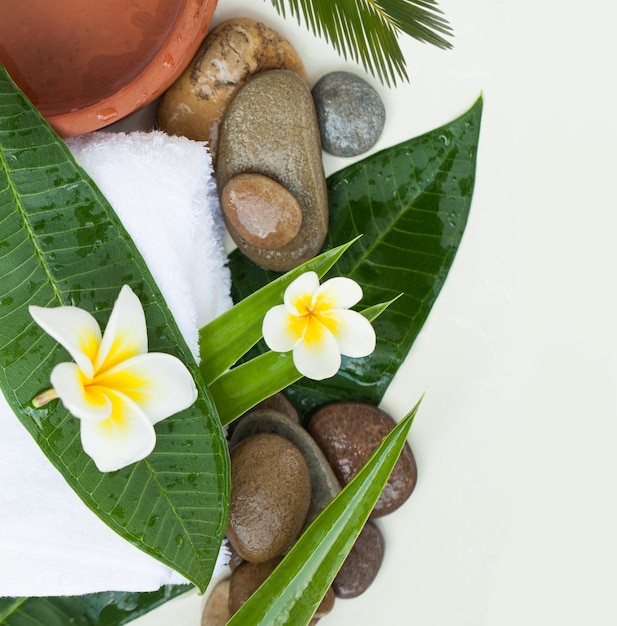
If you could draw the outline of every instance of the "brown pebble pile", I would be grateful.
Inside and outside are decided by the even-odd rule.
[[[218,612],[230,618],[270,574],[303,530],[357,473],[383,439],[395,427],[395,422],[386,412],[372,405],[358,402],[339,402],[326,405],[313,414],[304,428],[296,411],[283,394],[277,394],[240,418],[230,430],[231,468],[231,490],[230,513],[227,536],[232,553],[230,581],[207,600],[204,616]],[[365,592],[377,576],[385,551],[385,539],[374,519],[394,512],[409,498],[416,484],[417,468],[411,449],[407,443],[368,521],[313,618],[313,624],[333,609],[335,598],[354,598]],[[202,621],[202,626],[217,626],[226,622]],[[225,604],[225,609],[214,609],[213,604]]]

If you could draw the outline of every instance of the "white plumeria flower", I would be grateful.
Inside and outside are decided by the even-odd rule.
[[[154,448],[156,441],[153,425],[171,415],[191,406],[197,398],[197,391],[192,376],[184,364],[174,356],[162,353],[148,353],[145,315],[139,299],[126,284],[119,293],[103,336],[95,318],[85,310],[72,306],[49,308],[30,306],[29,310],[36,323],[66,349],[75,361],[57,364],[50,375],[53,388],[35,397],[35,406],[40,406],[58,397],[70,413],[81,420],[80,431],[83,448],[102,472],[114,471],[146,457]]]
[[[284,295],[284,304],[275,306],[266,313],[262,328],[264,340],[271,350],[279,352],[292,351],[294,364],[300,373],[309,379],[320,380],[334,376],[340,368],[342,355],[353,357],[363,357],[373,352],[376,340],[374,329],[366,318],[359,313],[348,309],[362,299],[362,289],[354,280],[342,277],[332,278],[320,285],[318,275],[314,272],[306,272],[294,280],[287,288]]]

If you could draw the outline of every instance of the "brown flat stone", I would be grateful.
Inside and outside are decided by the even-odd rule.
[[[226,184],[221,194],[221,208],[227,220],[246,244],[260,248],[271,250],[280,248],[291,241],[298,234],[302,221],[302,212],[296,199],[287,189],[269,177],[253,173],[245,173],[232,177]]]

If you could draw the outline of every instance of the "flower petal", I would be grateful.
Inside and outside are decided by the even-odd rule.
[[[318,341],[300,341],[293,350],[293,358],[294,364],[300,373],[306,377],[315,380],[321,380],[334,376],[340,367],[341,361],[341,357],[339,347],[335,337],[327,328],[321,326],[320,336]],[[312,336],[316,335],[315,329],[312,328]]]
[[[335,328],[334,334],[338,343],[341,353],[346,356],[353,357],[363,357],[369,355],[374,351],[376,343],[376,337],[374,329],[368,319],[356,311],[343,309],[339,310],[331,311],[321,317],[326,318],[326,323],[329,329]]]
[[[292,281],[285,291],[284,296],[284,303],[293,314],[302,315],[306,313],[311,303],[313,294],[319,286],[319,279],[317,273],[310,271],[302,274]]]
[[[127,397],[137,404],[153,424],[191,406],[197,398],[197,390],[192,376],[186,366],[177,358],[171,355],[162,353],[148,353],[131,358],[97,376],[95,382],[96,386],[113,390]]]
[[[73,416],[86,421],[97,422],[109,417],[112,409],[110,400],[103,391],[95,386],[84,386],[84,375],[77,363],[59,363],[51,372],[51,384],[65,407]]]
[[[143,308],[138,298],[128,285],[124,285],[121,290],[115,303],[103,336],[98,356],[95,363],[95,370],[108,369],[127,359],[147,352],[147,329]]]
[[[35,322],[47,333],[63,346],[87,376],[92,376],[94,371],[93,365],[101,342],[101,333],[99,325],[93,316],[85,310],[71,306],[63,306],[52,308],[47,308],[31,305],[29,311]]]
[[[140,460],[149,455],[155,447],[156,439],[154,428],[147,417],[139,407],[127,397],[112,391],[109,396],[112,404],[112,413],[107,419],[95,423],[83,421],[81,425],[81,439],[84,450],[94,461],[98,469],[102,472],[115,471]]]
[[[269,310],[264,317],[262,325],[262,332],[265,342],[271,350],[279,352],[286,352],[292,350],[293,348],[303,335],[307,320],[303,317],[296,316],[290,313],[286,305],[277,305]]]
[[[358,283],[351,279],[344,277],[334,277],[324,282],[315,292],[313,298],[313,306],[321,311],[332,309],[345,309],[355,305],[360,301],[363,295],[362,289]]]

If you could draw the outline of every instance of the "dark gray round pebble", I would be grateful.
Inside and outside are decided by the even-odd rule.
[[[382,533],[372,522],[368,522],[361,531],[353,547],[331,585],[338,598],[353,598],[362,594],[373,582],[382,564],[385,548],[385,543]]]
[[[333,155],[347,157],[355,156],[366,152],[376,143],[385,125],[385,107],[377,91],[361,77],[349,72],[337,71],[325,75],[315,85],[312,90],[320,131],[323,149]]]

